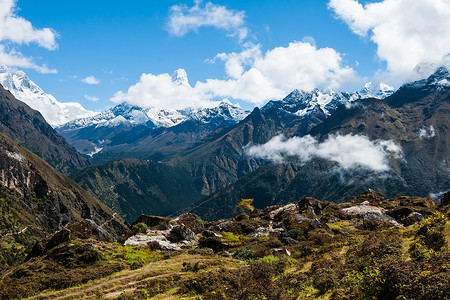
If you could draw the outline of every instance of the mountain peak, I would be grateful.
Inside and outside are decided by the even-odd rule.
[[[176,70],[175,70],[173,74],[172,75],[172,81],[175,85],[182,86],[189,86],[189,84],[187,74],[185,70],[181,68]]]
[[[32,108],[39,111],[50,125],[55,127],[81,117],[93,116],[94,112],[86,110],[79,103],[71,102],[62,103],[58,101],[51,95],[46,93],[35,83],[31,80],[29,78],[25,72],[2,65],[0,68],[0,83],[4,88],[8,90],[19,100],[24,102]]]

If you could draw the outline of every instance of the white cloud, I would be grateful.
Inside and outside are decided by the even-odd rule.
[[[297,137],[286,139],[282,136],[276,136],[267,143],[263,145],[250,146],[246,151],[247,155],[259,158],[270,160],[277,163],[281,163],[288,158],[293,158],[304,164],[314,158],[319,158],[336,162],[342,169],[349,169],[361,167],[380,172],[387,171],[390,169],[389,164],[389,157],[399,158],[402,152],[400,147],[392,141],[381,140],[371,141],[366,136],[354,135],[332,135],[321,143],[311,136]]]
[[[86,99],[93,102],[98,102],[100,99],[98,97],[92,96],[85,94],[84,97]]]
[[[166,74],[143,74],[139,82],[129,88],[128,92],[118,92],[111,100],[115,102],[126,101],[131,104],[158,107],[183,108],[208,104],[211,100],[227,98],[241,100],[260,105],[269,99],[281,99],[294,89],[311,90],[317,87],[324,88],[338,88],[346,84],[360,81],[353,69],[343,64],[341,54],[330,48],[317,48],[309,43],[293,42],[287,47],[277,47],[263,54],[258,44],[249,46],[239,53],[220,53],[215,58],[225,61],[225,70],[229,79],[208,79],[203,82],[198,81],[194,86],[178,86],[172,83],[170,75]]]
[[[444,55],[450,53],[450,2],[446,0],[387,0],[363,5],[356,0],[330,0],[328,5],[336,14],[341,19],[346,22],[353,32],[362,37],[368,36],[377,46],[377,54],[379,58],[387,63],[387,72],[400,83],[406,79],[413,79],[415,75],[414,69],[417,65],[425,62],[438,63]]]
[[[420,139],[427,138],[431,138],[436,136],[436,132],[434,126],[432,125],[428,126],[430,127],[422,126],[422,127],[418,129],[418,134],[420,138]]]
[[[100,82],[99,80],[92,75],[90,75],[85,78],[81,79],[82,82],[87,84],[94,85],[99,84]]]
[[[343,63],[342,55],[331,48],[319,48],[306,42],[292,42],[286,47],[277,47],[262,54],[259,45],[244,50],[240,53],[220,54],[216,57],[225,60],[225,67],[227,74],[232,78],[227,80],[209,79],[204,83],[198,82],[196,87],[208,91],[218,97],[229,97],[246,101],[257,104],[261,104],[270,99],[281,98],[294,89],[311,90],[317,87],[337,89],[347,84],[360,81],[355,71]],[[246,66],[249,66],[245,72]]]
[[[32,58],[23,56],[20,52],[18,52],[14,49],[8,52],[5,48],[0,41],[0,64],[12,67],[27,68],[33,69],[39,72],[44,74],[51,73],[57,73],[57,70],[49,68],[45,65],[38,65],[34,62]]]
[[[42,73],[56,73],[56,70],[50,69],[44,65],[41,66],[35,63],[32,58],[24,56],[14,48],[11,46],[15,44],[20,45],[34,43],[49,50],[53,50],[57,48],[56,38],[57,36],[56,32],[50,28],[37,29],[27,20],[16,15],[16,9],[17,0],[0,0],[0,63],[8,66],[26,68],[30,68]],[[8,45],[12,49],[6,49],[6,45]]]
[[[126,93],[119,91],[111,98],[112,101],[118,103],[125,102],[143,107],[169,108],[172,109],[182,109],[190,107],[195,108],[209,106],[211,105],[208,95],[195,88],[193,88],[188,84],[177,84],[172,81],[172,78],[169,74],[166,73],[157,75],[149,74],[142,74],[138,83],[130,87]]]
[[[203,4],[202,1],[197,0],[192,8],[183,4],[175,5],[170,8],[170,13],[169,20],[166,26],[167,31],[176,36],[182,36],[191,31],[197,32],[200,27],[213,27],[224,30],[230,33],[231,36],[235,36],[242,42],[248,35],[248,30],[244,25],[245,14],[243,11],[229,10],[224,6],[216,5],[210,2]]]

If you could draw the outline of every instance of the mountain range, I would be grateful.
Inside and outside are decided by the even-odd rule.
[[[244,197],[254,198],[256,207],[289,202],[306,195],[339,202],[370,187],[389,196],[403,193],[424,196],[445,191],[448,187],[448,140],[446,135],[448,107],[448,70],[442,67],[427,79],[406,84],[396,91],[384,84],[366,84],[362,91],[350,93],[316,89],[309,92],[295,90],[281,100],[272,100],[262,107],[249,112],[227,101],[220,102],[214,107],[198,109],[175,110],[144,108],[122,103],[105,112],[90,117],[73,120],[56,128],[74,147],[91,156],[90,162],[94,164],[78,173],[71,176],[80,184],[131,222],[143,213],[170,215],[180,210],[195,212],[207,220],[230,216],[239,200]],[[376,148],[381,151],[383,171],[370,169],[363,161],[356,167],[342,168],[338,153],[327,152],[328,157],[315,154],[322,144],[334,150],[336,140],[343,144],[355,144],[362,152]],[[275,161],[267,155],[250,155],[252,146],[274,152],[268,147],[277,141],[283,146],[293,139],[315,148],[306,161],[298,160],[303,154],[295,151],[288,155],[282,153],[281,160]],[[172,77],[177,84],[186,84],[186,78],[181,70],[177,70]],[[397,157],[386,155],[388,146],[400,149]]]

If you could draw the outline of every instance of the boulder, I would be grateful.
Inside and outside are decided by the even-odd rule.
[[[196,234],[201,233],[205,228],[203,223],[200,218],[196,215],[194,214],[188,213],[180,216],[170,222],[171,225],[183,225],[187,228],[192,231]]]
[[[425,219],[423,215],[417,212],[411,212],[404,220],[404,225],[408,226],[413,224],[422,222]]]
[[[269,218],[273,220],[275,219],[279,219],[284,213],[290,211],[294,211],[298,208],[296,203],[291,203],[284,206],[278,208],[269,213]]]
[[[181,225],[177,225],[170,229],[167,238],[169,241],[177,243],[178,242],[187,241],[191,241],[195,240],[195,234],[191,229],[187,228],[184,224],[179,224]]]
[[[142,247],[150,247],[154,250],[159,249],[163,250],[176,251],[180,251],[181,249],[179,246],[167,240],[166,237],[161,234],[157,235],[136,235],[132,236],[125,241],[124,245],[128,245]],[[157,232],[152,232],[155,233]]]
[[[63,228],[63,229],[55,233],[49,237],[36,242],[31,251],[26,259],[27,260],[33,257],[37,257],[47,253],[47,251],[65,242],[70,240],[71,236],[71,232],[69,229]]]
[[[384,214],[385,210],[381,208],[375,206],[367,205],[355,205],[357,206],[353,206],[346,208],[344,208],[339,211],[339,213],[343,219],[351,219],[355,217],[360,217],[367,213],[371,213]]]
[[[324,204],[327,202],[320,201],[314,198],[310,197],[305,197],[298,202],[298,206],[301,212],[306,212],[307,217],[308,217],[312,219],[316,218],[322,214],[324,208]]]
[[[363,223],[364,229],[369,230],[373,230],[378,228],[382,228],[386,227],[387,228],[395,226],[396,227],[401,227],[401,226],[396,220],[389,216],[385,214],[377,212],[368,212],[363,214]]]
[[[381,203],[384,199],[384,197],[382,194],[378,193],[373,190],[369,188],[369,189],[364,192],[360,195],[352,198],[350,201],[350,202],[360,204],[364,202],[373,204],[377,204]]]
[[[113,242],[117,240],[109,233],[101,227],[97,225],[94,221],[88,219],[69,225],[66,227],[76,236],[83,239],[94,238],[100,241],[108,241]]]
[[[229,248],[229,245],[223,242],[222,241],[219,237],[202,237],[199,239],[198,246],[200,248],[209,248],[213,249],[214,252],[218,252],[223,251]]]

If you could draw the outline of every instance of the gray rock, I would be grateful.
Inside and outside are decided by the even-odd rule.
[[[282,240],[282,242],[286,245],[292,246],[297,244],[300,242],[290,237],[283,237]]]
[[[350,219],[354,217],[362,216],[367,213],[371,213],[384,214],[384,209],[375,206],[367,205],[358,205],[347,208],[341,209],[339,212],[342,218],[346,219]]]
[[[182,224],[175,226],[169,230],[168,236],[167,234],[167,239],[172,242],[191,241],[195,240],[195,234],[191,229],[187,228],[184,224]]]
[[[368,230],[372,230],[381,227],[391,227],[393,226],[398,227],[402,227],[402,225],[398,223],[395,219],[385,214],[377,212],[368,212],[363,215],[363,224],[364,228]]]
[[[404,223],[404,224],[408,226],[413,224],[422,222],[425,219],[423,215],[417,212],[412,212],[405,218]]]

